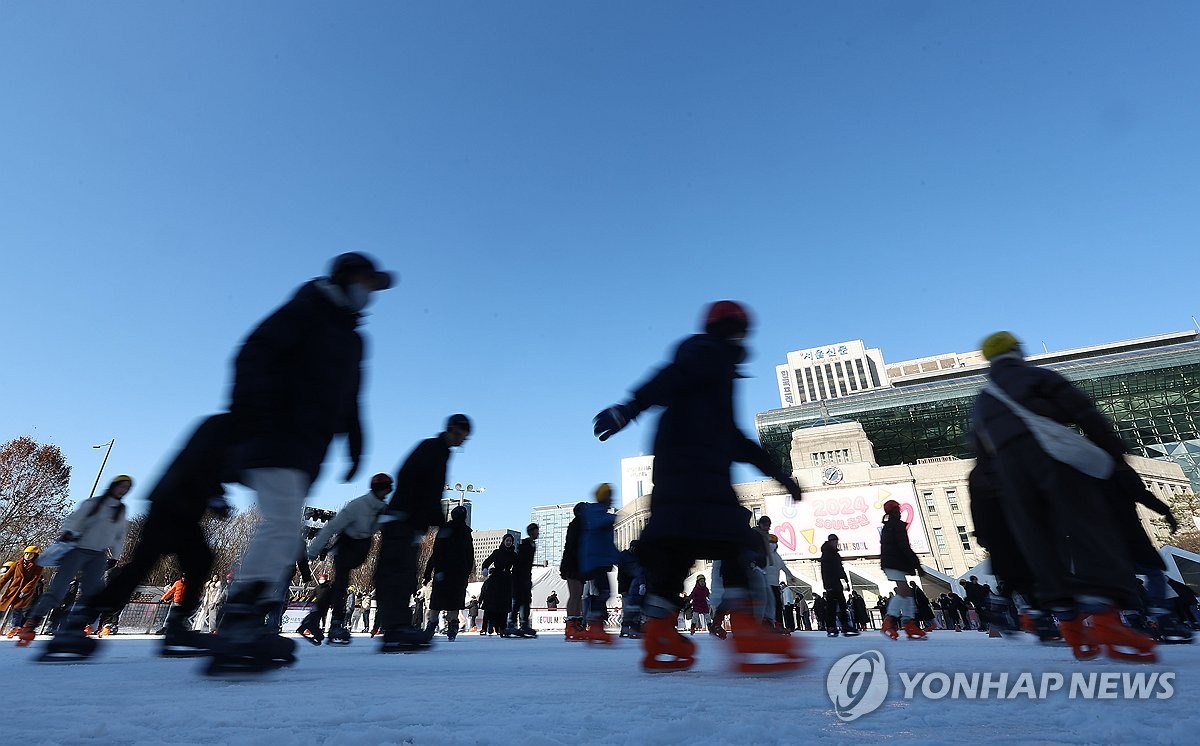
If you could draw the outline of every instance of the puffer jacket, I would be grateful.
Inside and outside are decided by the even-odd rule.
[[[119,558],[123,552],[127,529],[126,509],[122,500],[106,493],[84,501],[70,514],[61,526],[61,530],[73,534],[77,539],[77,548],[103,552],[108,550],[114,558]]]

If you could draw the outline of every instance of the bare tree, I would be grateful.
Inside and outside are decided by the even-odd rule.
[[[29,544],[45,545],[57,535],[61,523],[70,510],[69,487],[70,469],[61,450],[57,446],[38,443],[26,435],[0,445],[0,550],[6,558]]]

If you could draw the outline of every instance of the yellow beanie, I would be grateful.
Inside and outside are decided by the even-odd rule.
[[[594,495],[597,502],[605,504],[611,503],[613,491],[612,486],[608,483],[602,483],[595,490]]]
[[[1020,343],[1018,339],[1011,333],[1007,331],[1002,331],[989,335],[981,344],[981,351],[985,358],[990,360],[1000,355],[1011,351],[1018,347]]]

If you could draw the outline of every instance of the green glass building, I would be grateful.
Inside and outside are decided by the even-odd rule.
[[[1200,332],[1191,331],[1029,356],[1030,362],[1056,370],[1084,390],[1113,423],[1132,454],[1178,463],[1194,488],[1200,494]],[[791,433],[797,429],[844,421],[860,422],[873,444],[879,465],[896,465],[939,456],[972,457],[967,438],[973,402],[986,380],[987,365],[974,365],[912,377],[884,388],[763,412],[755,416],[760,441],[791,469]]]

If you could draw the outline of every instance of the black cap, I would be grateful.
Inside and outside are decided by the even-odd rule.
[[[379,270],[375,261],[367,255],[357,252],[348,252],[340,255],[333,260],[330,269],[330,277],[337,283],[348,275],[353,273],[366,272],[373,276],[372,290],[378,291],[390,288],[394,281],[394,276],[391,272]]]

